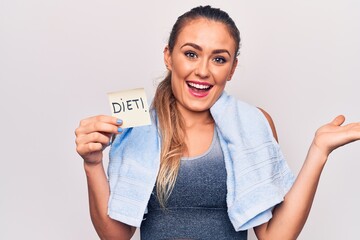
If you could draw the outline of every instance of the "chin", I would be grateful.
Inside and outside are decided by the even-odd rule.
[[[210,110],[211,105],[210,107],[210,105],[206,105],[202,104],[203,105],[190,105],[188,108],[188,110],[195,112],[202,112]]]

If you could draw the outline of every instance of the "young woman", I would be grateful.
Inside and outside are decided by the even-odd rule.
[[[140,227],[142,239],[247,239],[247,229],[253,228],[258,239],[296,239],[305,223],[313,201],[320,175],[330,153],[338,147],[360,139],[360,123],[354,123],[342,126],[345,119],[342,115],[317,130],[303,166],[296,179],[289,170],[276,143],[276,131],[270,116],[264,111],[235,100],[224,92],[225,84],[231,79],[236,67],[240,40],[239,31],[231,18],[221,10],[207,6],[195,8],[179,17],[173,28],[164,51],[164,60],[169,74],[158,86],[152,105],[153,125],[128,129],[121,129],[122,120],[107,116],[96,116],[82,120],[76,131],[77,151],[83,159],[88,185],[91,218],[100,239],[131,239],[136,227]],[[103,167],[103,150],[108,146],[112,135],[117,135],[111,147],[108,180]],[[144,150],[137,150],[140,144]]]

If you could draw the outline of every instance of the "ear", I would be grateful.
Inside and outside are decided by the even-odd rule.
[[[168,46],[167,45],[164,49],[163,54],[164,52],[164,62],[166,67],[170,72],[172,69],[172,65],[171,54]]]
[[[233,64],[231,68],[230,73],[228,80],[229,82],[231,80],[234,73],[236,69],[238,62],[238,58],[235,58]]]

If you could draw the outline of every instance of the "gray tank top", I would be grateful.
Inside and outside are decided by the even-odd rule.
[[[141,240],[190,240],[201,239],[232,240],[232,239],[243,240],[247,240],[247,231],[236,232],[233,227],[230,221],[227,213],[226,194],[226,173],[224,159],[219,140],[215,130],[214,137],[210,149],[200,156],[191,158],[182,158],[178,176],[173,190],[168,200],[166,210],[161,209],[156,198],[156,188],[153,192],[148,203],[148,212],[145,216],[140,229],[141,235]]]

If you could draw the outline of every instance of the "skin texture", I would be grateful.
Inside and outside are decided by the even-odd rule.
[[[227,81],[231,79],[237,64],[235,53],[235,44],[224,25],[220,23],[203,19],[198,19],[190,22],[181,30],[172,53],[166,46],[164,53],[164,59],[165,63],[172,74],[172,88],[177,100],[177,105],[185,121],[186,143],[188,148],[184,155],[193,156],[200,154],[207,150],[210,145],[214,130],[214,122],[211,116],[209,109],[219,97],[225,86]],[[342,126],[346,118],[340,115],[331,122],[318,129],[309,150],[303,166],[293,186],[287,194],[283,202],[274,208],[272,220],[254,228],[258,239],[296,239],[304,225],[308,216],[314,197],[322,170],[330,153],[338,147],[360,139],[360,123],[353,123]],[[108,116],[96,116],[82,120],[75,132],[76,136],[77,151],[84,160],[84,167],[86,174],[88,186],[91,219],[98,234],[101,239],[130,239],[134,233],[135,228],[113,220],[107,216],[107,204],[109,197],[109,187],[103,165],[103,156],[102,151],[107,147],[112,135],[118,134],[120,125],[115,118]],[[212,85],[211,89],[206,92],[189,89],[189,81],[202,85]],[[275,126],[269,114],[260,109],[268,120],[275,138],[277,139]]]
[[[172,74],[172,89],[177,101],[177,106],[184,119],[186,128],[186,137],[185,142],[187,146],[187,152],[183,155],[190,156],[196,156],[206,151],[210,145],[214,130],[214,122],[210,114],[209,109],[216,101],[220,96],[224,89],[226,84],[231,78],[235,70],[237,64],[237,60],[235,54],[235,43],[224,24],[204,19],[190,21],[187,26],[181,31],[171,54],[167,46],[164,51],[164,60]],[[196,84],[212,86],[210,90],[205,93],[208,95],[200,97],[193,94],[188,84],[189,81]]]
[[[118,240],[127,240],[131,238],[136,230],[135,228],[109,218],[107,214],[107,205],[110,194],[109,187],[102,160],[103,158],[103,151],[109,144],[112,135],[119,133],[118,129],[121,128],[121,124],[117,122],[116,118],[109,116],[96,116],[85,119],[80,122],[79,127],[75,130],[76,138],[77,151],[84,161],[84,168],[87,179],[89,203],[91,219],[100,239],[105,239],[110,240],[114,239]]]
[[[231,79],[237,64],[237,60],[235,54],[235,44],[224,24],[204,19],[198,19],[190,22],[181,32],[178,37],[172,53],[169,52],[168,48],[165,49],[164,59],[167,66],[172,73],[172,86],[173,92],[178,102],[178,106],[181,110],[183,115],[187,115],[186,111],[198,112],[207,111],[217,100],[223,91],[227,82]],[[192,95],[189,91],[189,87],[187,81],[212,85],[212,87],[206,97],[197,97]]]

